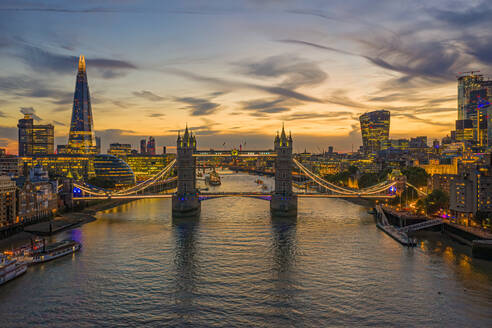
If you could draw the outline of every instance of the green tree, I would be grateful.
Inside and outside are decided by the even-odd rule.
[[[366,188],[375,185],[380,182],[379,175],[376,173],[365,173],[361,175],[358,181],[359,188]]]
[[[99,177],[93,177],[88,180],[88,183],[94,186],[102,188],[114,188],[115,186],[115,182],[110,179]]]
[[[417,187],[422,187],[427,185],[427,180],[429,176],[425,170],[419,167],[409,167],[403,170],[402,169],[402,174],[406,176],[408,182],[413,185]]]
[[[448,209],[449,205],[449,197],[447,193],[438,189],[436,189],[433,191],[422,200],[417,201],[417,208],[423,208],[427,214],[432,214],[436,213],[439,209]]]

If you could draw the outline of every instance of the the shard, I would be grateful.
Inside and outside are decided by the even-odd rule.
[[[68,144],[68,152],[72,154],[91,155],[96,153],[96,147],[92,113],[90,97],[86,71],[85,57],[80,55],[74,97],[71,121]]]

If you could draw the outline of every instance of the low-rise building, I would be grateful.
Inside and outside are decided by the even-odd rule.
[[[38,165],[31,169],[28,177],[20,177],[16,179],[17,189],[17,222],[22,223],[33,221],[53,215],[58,210],[58,205],[57,182],[49,180],[47,172],[39,165]]]

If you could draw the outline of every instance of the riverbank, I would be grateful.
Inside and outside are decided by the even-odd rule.
[[[0,251],[21,245],[27,243],[34,236],[44,236],[56,234],[60,232],[68,230],[96,220],[95,215],[97,212],[107,210],[130,202],[134,200],[105,200],[101,201],[98,201],[79,211],[67,212],[60,215],[51,220],[31,225],[24,227],[24,230],[0,241]]]
[[[488,260],[492,260],[492,233],[485,230],[473,227],[467,227],[442,219],[441,224],[430,227],[430,230],[448,235],[450,237],[454,240],[464,245],[471,247],[473,256],[476,257]],[[435,219],[435,218],[420,215],[416,215],[406,212],[398,211],[395,209],[385,206],[381,207],[386,215],[390,224],[398,228],[404,227]],[[417,233],[420,231],[415,231],[412,233]]]

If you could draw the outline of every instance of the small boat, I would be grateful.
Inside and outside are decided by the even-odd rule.
[[[213,171],[207,176],[205,181],[210,185],[212,186],[216,186],[221,185],[221,180],[219,174],[214,171]]]
[[[33,252],[30,257],[28,256],[24,258],[32,264],[41,263],[49,261],[78,251],[81,247],[81,244],[75,241],[70,240],[63,241],[43,246],[43,248],[38,251]]]
[[[18,259],[8,257],[4,255],[0,255],[0,285],[1,285],[21,275],[27,271],[27,263],[17,260]]]

